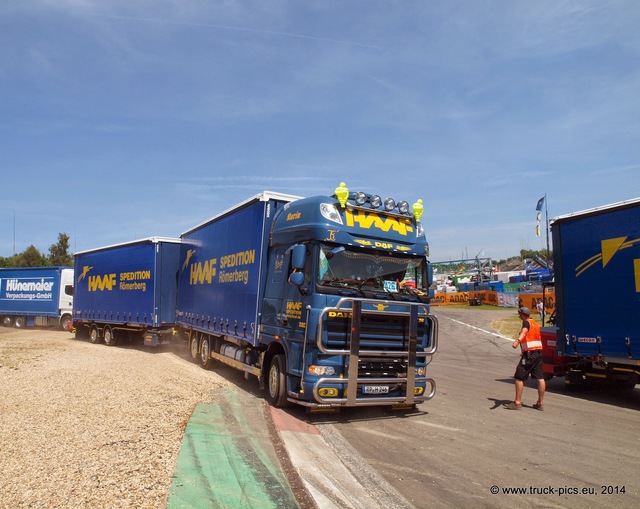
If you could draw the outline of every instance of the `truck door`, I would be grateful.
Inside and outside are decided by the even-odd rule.
[[[262,324],[273,328],[273,333],[281,336],[289,337],[293,334],[289,330],[299,331],[304,328],[304,315],[303,292],[309,287],[310,277],[310,264],[308,255],[306,259],[304,271],[304,284],[300,286],[289,283],[289,278],[292,273],[302,269],[294,269],[292,265],[291,249],[276,248],[270,261],[269,271],[262,312]]]
[[[276,248],[271,254],[269,265],[263,304],[261,324],[266,332],[273,335],[278,335],[276,329],[282,325],[280,318],[280,312],[282,308],[283,296],[283,287],[287,285],[286,268],[289,265],[290,255],[286,253],[284,248]]]

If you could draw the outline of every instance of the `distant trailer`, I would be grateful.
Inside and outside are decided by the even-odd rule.
[[[77,253],[75,257],[76,293],[73,314],[73,324],[78,338],[88,338],[94,343],[102,341],[110,347],[122,341],[141,341],[151,346],[170,341],[174,332],[177,286],[177,274],[180,252],[180,239],[152,237],[140,240]]]

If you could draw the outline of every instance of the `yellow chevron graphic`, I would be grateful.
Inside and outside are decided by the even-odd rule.
[[[602,260],[602,267],[605,267],[619,250],[632,247],[636,243],[640,242],[640,238],[636,239],[630,240],[626,236],[603,240],[601,242],[601,252],[591,257],[576,267],[576,277],[578,277],[588,269]]]

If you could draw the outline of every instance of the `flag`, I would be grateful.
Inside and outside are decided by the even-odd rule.
[[[536,207],[536,211],[541,211],[542,209],[543,204],[545,199],[544,195],[543,197],[538,200]]]
[[[539,237],[540,237],[540,226],[539,222],[536,226],[536,236]]]

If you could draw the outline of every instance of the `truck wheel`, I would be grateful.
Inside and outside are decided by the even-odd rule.
[[[268,397],[269,401],[274,407],[279,408],[287,406],[286,374],[285,363],[285,358],[283,354],[278,354],[273,356],[269,369],[268,378]]]
[[[62,317],[61,322],[60,324],[62,329],[66,331],[71,331],[73,327],[72,318],[68,315],[66,315]]]
[[[209,369],[211,365],[210,348],[210,342],[208,338],[204,337],[201,342],[200,349],[200,364],[203,369]]]
[[[23,328],[25,324],[25,318],[20,316],[15,318],[14,325],[15,328]]]
[[[3,318],[3,325],[7,327],[11,327],[13,324],[12,318],[9,316],[7,316]]]
[[[190,345],[189,343],[190,354],[193,361],[196,362],[198,361],[198,337],[197,333],[192,333],[190,336]]]
[[[103,337],[105,345],[110,346],[114,346],[118,343],[111,328],[107,326],[104,330]]]
[[[98,329],[95,325],[91,327],[89,337],[90,342],[94,344],[98,343],[100,340],[100,338]]]

